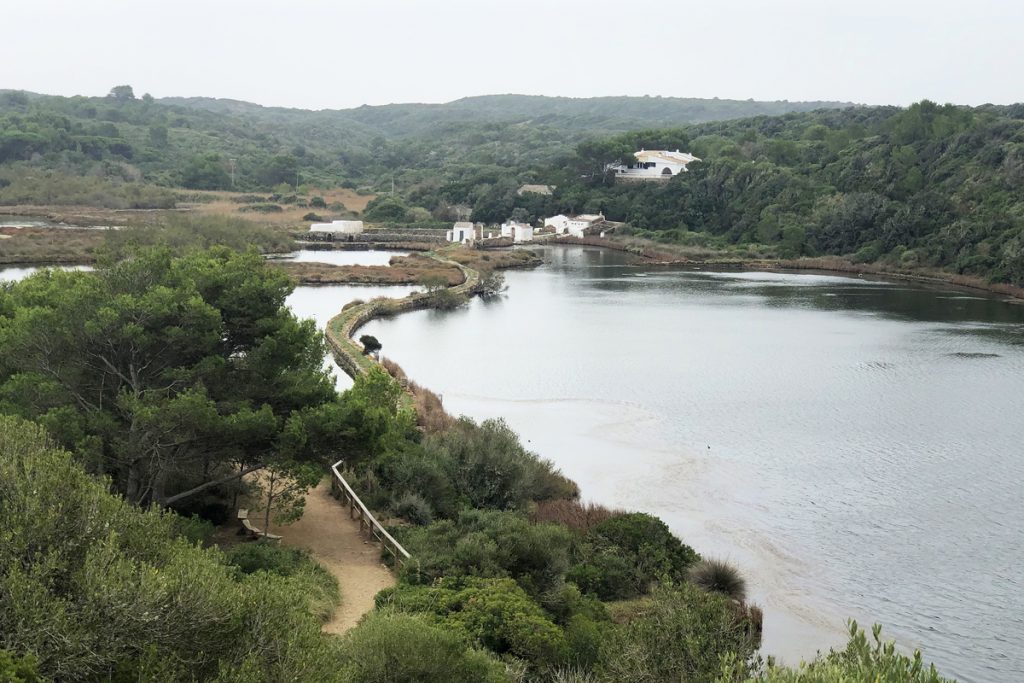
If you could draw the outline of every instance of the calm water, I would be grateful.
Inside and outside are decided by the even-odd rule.
[[[416,286],[339,285],[298,287],[288,298],[286,303],[299,318],[313,318],[322,330],[328,321],[339,313],[345,304],[353,300],[360,299],[365,301],[382,296],[401,298],[416,290]],[[339,391],[352,387],[352,380],[337,365],[329,353],[324,364],[334,373]],[[389,252],[326,252],[331,253],[373,254]]]
[[[14,267],[9,267],[0,266],[0,282],[8,282],[19,281],[40,270],[42,267],[36,266]],[[46,267],[57,268],[63,270],[77,270],[88,271],[92,270],[92,266],[82,265],[72,265],[70,266],[62,265]]]
[[[363,331],[376,336],[413,379],[441,393],[449,410],[479,418],[504,416],[532,448],[579,482],[587,499],[657,514],[700,553],[729,559],[746,571],[753,599],[766,608],[765,650],[791,660],[844,640],[844,620],[877,621],[905,647],[919,647],[947,673],[968,681],[1024,681],[1024,499],[1024,307],[961,291],[820,275],[685,272],[627,265],[624,255],[587,248],[554,248],[544,252],[549,264],[535,271],[509,272],[507,296],[452,312],[420,311],[369,324]]]
[[[325,263],[335,265],[389,265],[390,259],[394,256],[408,255],[408,252],[384,250],[300,250],[290,254],[288,260],[296,262],[310,262]]]

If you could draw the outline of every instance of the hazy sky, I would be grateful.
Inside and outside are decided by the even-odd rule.
[[[352,2],[345,0],[0,0],[0,86],[54,94],[103,95],[115,84],[131,84],[139,96],[203,95],[306,108],[336,108],[395,102],[440,102],[478,94],[513,93],[577,96],[630,95],[848,101],[875,104],[905,104],[922,99],[971,104],[1024,101],[1024,3],[1019,0],[612,0],[383,0]]]

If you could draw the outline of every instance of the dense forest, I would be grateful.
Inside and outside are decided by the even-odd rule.
[[[344,110],[312,111],[264,107],[226,99],[136,97],[130,86],[117,86],[108,97],[54,97],[16,91],[0,91],[0,165],[27,164],[31,167],[198,189],[268,189],[283,183],[307,182],[334,185],[389,187],[393,178],[405,188],[439,171],[483,168],[492,173],[527,169],[571,151],[574,143],[596,133],[613,133],[642,127],[678,125],[698,121],[805,110],[839,104],[626,97],[583,99],[507,96],[469,98],[442,105],[392,105]]]

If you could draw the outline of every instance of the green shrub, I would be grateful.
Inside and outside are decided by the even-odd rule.
[[[690,567],[688,575],[690,581],[695,585],[707,591],[716,592],[741,602],[746,599],[746,582],[736,567],[722,560],[705,559]]]
[[[567,575],[567,579],[576,583],[586,593],[592,593],[603,599],[623,599],[645,594],[654,582],[679,583],[686,579],[688,568],[700,558],[695,551],[675,537],[661,519],[642,513],[630,513],[611,517],[597,524],[574,548],[574,563]]]
[[[423,497],[413,493],[406,493],[396,500],[391,506],[392,510],[396,515],[405,519],[415,524],[422,525],[430,524],[434,518],[433,512],[429,504]]]
[[[951,679],[941,678],[933,665],[925,665],[920,652],[916,650],[911,658],[897,651],[892,641],[881,641],[881,626],[875,625],[872,630],[873,642],[869,641],[863,630],[859,629],[856,622],[850,621],[851,636],[846,648],[840,651],[833,650],[808,663],[804,661],[796,668],[770,665],[764,670],[749,678],[735,675],[744,670],[743,663],[733,659],[726,662],[719,683],[731,683],[741,679],[748,683],[844,683],[848,681],[883,681],[887,683],[952,683]]]
[[[461,634],[434,624],[423,617],[379,612],[370,615],[345,636],[342,647],[341,666],[342,679],[349,683],[511,683],[501,664],[484,652],[471,648]]]
[[[658,589],[651,597],[640,602],[628,622],[609,631],[596,668],[605,680],[627,683],[647,683],[653,681],[682,681],[700,683],[715,681],[721,672],[723,657],[742,667],[751,661],[759,643],[745,614],[726,598],[685,585],[670,589]]]
[[[120,680],[194,681],[212,679],[227,670],[249,672],[238,681],[338,680],[331,662],[334,642],[323,636],[305,598],[316,588],[307,573],[284,577],[262,571],[241,575],[217,549],[202,549],[181,536],[172,516],[154,509],[141,511],[108,492],[106,483],[92,478],[66,453],[53,449],[45,432],[37,425],[7,416],[0,416],[0,586],[0,648],[36,657],[41,677],[62,680],[107,680],[114,672]]]
[[[402,586],[384,591],[377,598],[378,607],[390,607],[406,612],[424,613],[432,616],[439,624],[466,634],[474,642],[498,654],[509,654],[543,667],[552,666],[565,661],[569,654],[564,632],[548,618],[543,609],[535,602],[512,579],[444,578],[429,586]]]
[[[313,196],[310,200],[309,205],[313,208],[327,208],[326,202],[323,197],[319,196]]]
[[[402,529],[400,540],[413,556],[413,560],[402,567],[400,576],[412,583],[429,583],[441,577],[477,576],[484,577],[512,577],[532,596],[540,596],[561,588],[568,561],[569,531],[553,524],[531,524],[519,514],[477,510],[463,512],[457,521],[444,520],[427,526]]]
[[[501,420],[487,420],[478,425],[467,418],[462,418],[450,429],[428,437],[423,444],[428,456],[442,462],[459,495],[469,507],[505,510],[521,508],[529,501],[571,496],[575,491],[574,485],[562,476],[549,461],[543,460],[522,447],[518,436]]]
[[[18,656],[6,650],[0,649],[0,680],[4,683],[43,683],[44,679],[39,675],[36,660],[33,656]]]

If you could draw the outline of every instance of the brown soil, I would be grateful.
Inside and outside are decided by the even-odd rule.
[[[340,634],[354,627],[363,615],[373,609],[375,593],[396,583],[395,577],[381,561],[381,551],[378,545],[359,532],[359,523],[350,519],[347,509],[331,496],[329,481],[325,480],[309,493],[303,517],[296,523],[273,530],[283,536],[282,543],[289,546],[308,549],[313,557],[337,578],[341,590],[342,602],[331,620],[322,626],[325,632]]]

